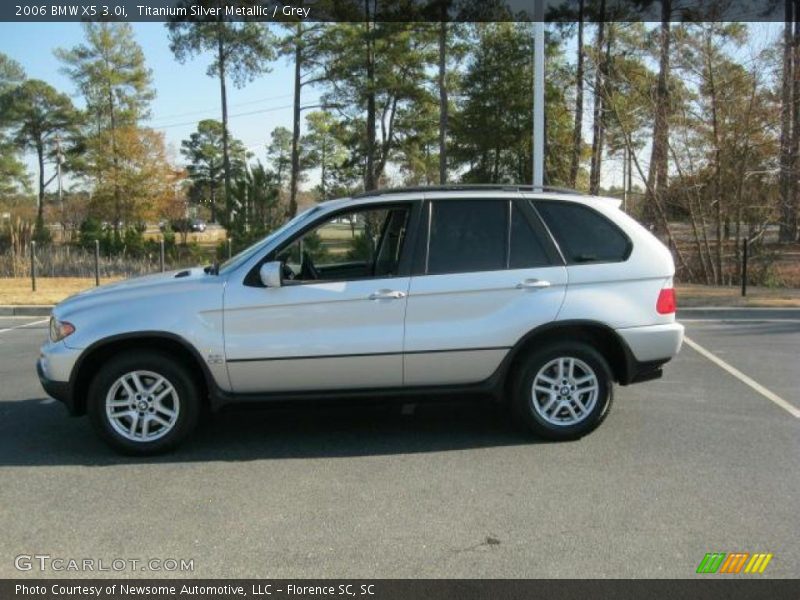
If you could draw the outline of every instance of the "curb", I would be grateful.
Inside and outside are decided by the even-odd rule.
[[[0,316],[49,316],[54,305],[16,305],[14,306],[0,306]]]
[[[682,318],[723,320],[728,319],[746,319],[753,320],[768,319],[789,320],[800,319],[800,308],[747,307],[688,307],[678,309],[677,316],[678,321]]]

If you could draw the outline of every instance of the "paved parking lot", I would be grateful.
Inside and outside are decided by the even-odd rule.
[[[420,406],[407,415],[396,407],[277,411],[267,410],[228,413],[207,424],[175,454],[150,460],[119,458],[95,438],[86,419],[69,419],[63,407],[45,397],[32,368],[47,325],[38,318],[0,318],[0,577],[42,576],[15,570],[13,557],[25,553],[67,558],[122,559],[193,558],[195,577],[690,577],[707,551],[771,552],[775,555],[764,576],[799,576],[800,420],[790,409],[800,407],[800,320],[769,320],[764,312],[759,322],[686,321],[689,338],[733,369],[729,370],[687,345],[659,381],[619,389],[610,418],[594,434],[574,443],[537,443],[511,426],[504,413],[484,404],[456,403]],[[738,373],[787,404],[783,406],[746,383]],[[125,573],[153,577],[160,573]]]

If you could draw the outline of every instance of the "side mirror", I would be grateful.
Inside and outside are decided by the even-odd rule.
[[[261,281],[265,287],[272,288],[282,287],[282,263],[278,261],[266,262],[260,267],[259,274]]]

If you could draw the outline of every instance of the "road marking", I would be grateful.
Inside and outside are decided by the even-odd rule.
[[[44,319],[42,320],[36,321],[4,329],[0,329],[0,334],[3,333],[14,330],[40,324],[45,323],[49,321],[49,319]]]
[[[723,360],[704,348],[688,337],[684,337],[684,341],[697,352],[729,373],[783,409],[796,418],[800,419],[800,410],[796,407]]]

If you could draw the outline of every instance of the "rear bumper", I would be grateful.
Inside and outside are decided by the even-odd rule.
[[[636,361],[644,363],[660,361],[662,364],[677,355],[682,345],[684,334],[684,327],[679,323],[674,323],[617,329],[617,333],[626,343]]]
[[[679,351],[683,342],[684,328],[679,322],[666,324],[619,329],[615,331],[624,341],[627,366],[625,377],[620,383],[624,385],[648,381],[660,378],[662,374],[662,366],[674,357]]]
[[[627,377],[624,381],[620,381],[621,385],[626,385],[645,382],[661,378],[663,374],[662,366],[670,359],[642,362],[634,360],[630,354],[628,357]]]

